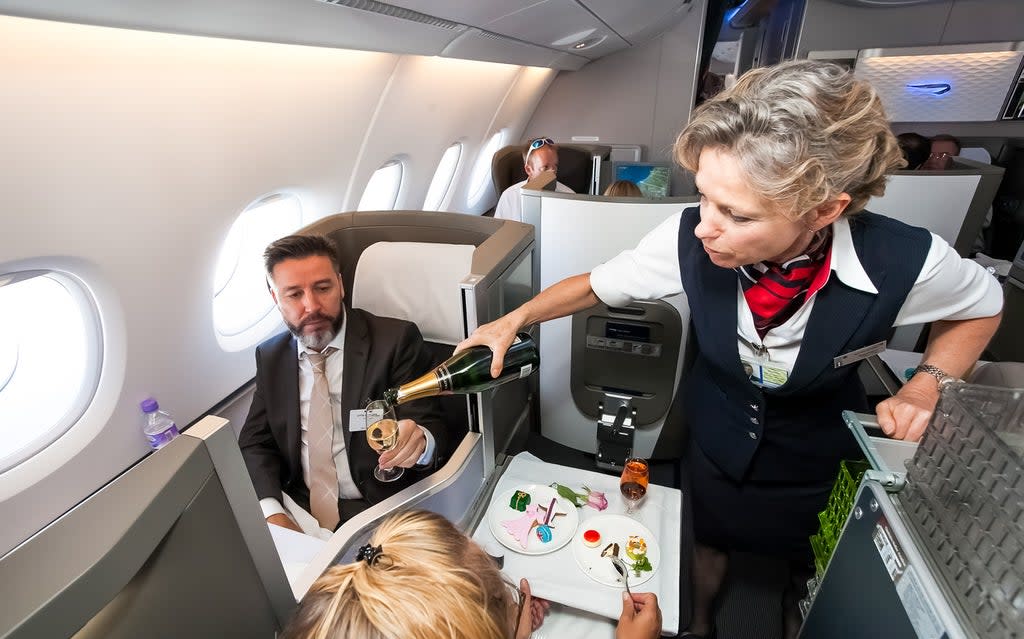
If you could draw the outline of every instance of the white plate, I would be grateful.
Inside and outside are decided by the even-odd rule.
[[[559,496],[552,487],[534,484],[527,484],[507,491],[497,497],[490,505],[487,516],[490,531],[499,542],[511,550],[522,554],[533,555],[545,554],[561,548],[572,539],[577,528],[579,520],[576,506],[567,500]],[[552,498],[556,498],[555,513],[565,513],[556,517],[551,522],[552,540],[544,544],[536,535],[536,525],[530,531],[526,548],[510,533],[503,526],[504,522],[520,518],[526,514],[510,507],[510,501],[517,490],[523,490],[531,495],[531,504],[547,508]],[[544,511],[540,510],[539,519],[543,521]]]
[[[616,587],[623,587],[622,580],[609,558],[599,556],[610,543],[618,543],[620,547],[619,557],[631,568],[633,561],[625,554],[625,548],[628,537],[635,534],[643,537],[647,544],[647,557],[654,570],[641,572],[639,578],[632,570],[628,573],[629,585],[632,588],[649,580],[658,569],[661,561],[660,547],[653,533],[641,523],[631,518],[620,515],[599,515],[586,520],[572,540],[572,548],[575,559],[583,572],[596,581],[605,585]],[[595,547],[589,547],[584,544],[582,538],[584,532],[591,529],[599,531],[602,541]]]

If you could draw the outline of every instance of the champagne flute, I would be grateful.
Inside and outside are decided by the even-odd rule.
[[[366,431],[366,437],[369,445],[379,454],[395,447],[398,441],[399,431],[394,409],[388,402],[378,400],[369,403],[366,408],[366,419],[368,423]],[[374,477],[381,482],[388,482],[396,480],[404,474],[404,468],[396,467],[389,470],[382,469],[378,463],[373,472]]]
[[[620,480],[620,491],[627,503],[626,515],[632,515],[636,505],[646,494],[649,481],[649,466],[647,460],[640,458],[630,458],[625,461]]]

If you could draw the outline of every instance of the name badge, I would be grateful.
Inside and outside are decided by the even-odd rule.
[[[374,423],[383,419],[383,410],[379,409],[371,410],[357,409],[350,411],[349,428],[349,432],[357,432],[366,431],[368,424]]]
[[[884,339],[883,341],[852,351],[834,358],[834,368],[837,368],[866,359],[871,356],[885,351],[887,343]]]
[[[784,364],[767,359],[754,356],[741,355],[740,357],[743,368],[751,382],[762,388],[771,389],[777,388],[787,383],[790,370]]]

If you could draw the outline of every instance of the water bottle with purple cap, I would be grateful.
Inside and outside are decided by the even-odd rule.
[[[159,410],[159,403],[153,398],[147,398],[139,404],[143,412],[144,422],[143,431],[151,447],[155,450],[160,449],[178,435],[179,431],[173,419],[168,413]]]

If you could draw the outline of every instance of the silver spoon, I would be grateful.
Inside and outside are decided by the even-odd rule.
[[[611,554],[608,558],[612,561],[614,567],[621,577],[625,586],[625,590],[631,597],[631,593],[628,582],[628,577],[629,569],[622,559]]]

